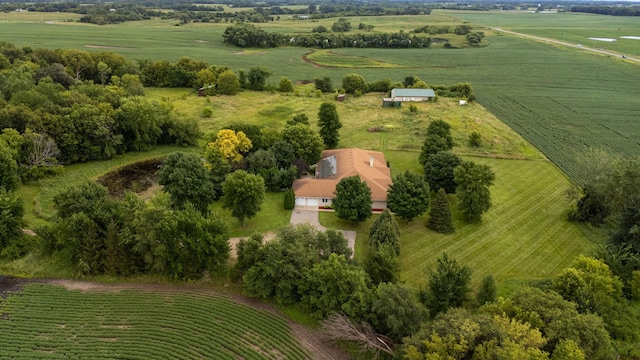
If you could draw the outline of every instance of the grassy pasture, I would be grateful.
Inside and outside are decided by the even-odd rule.
[[[15,359],[40,358],[84,358],[99,359],[118,358],[139,359],[160,358],[183,359],[205,358],[228,359],[267,359],[271,358],[308,359],[309,355],[293,337],[285,319],[270,313],[235,303],[221,296],[199,292],[181,291],[173,292],[131,291],[112,292],[108,290],[89,292],[66,290],[59,286],[27,284],[19,296],[12,296],[0,301],[0,308],[4,318],[0,322],[0,357]]]

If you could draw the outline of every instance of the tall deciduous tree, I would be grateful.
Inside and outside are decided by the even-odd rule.
[[[429,206],[430,194],[429,186],[422,176],[406,171],[404,174],[400,174],[394,178],[392,183],[387,192],[387,202],[389,209],[401,218],[409,222],[418,216],[426,212]]]
[[[456,184],[454,180],[454,169],[462,163],[462,161],[459,157],[452,153],[447,151],[442,151],[429,155],[424,163],[422,163],[425,173],[425,178],[432,190],[435,189],[443,188],[446,193],[455,193],[456,189]]]
[[[297,124],[295,125],[285,127],[282,132],[282,136],[283,140],[289,143],[293,147],[296,158],[302,159],[307,165],[315,164],[320,159],[323,146],[323,142],[319,134],[308,126],[303,124]]]
[[[376,330],[387,335],[395,341],[400,341],[405,337],[415,333],[419,328],[425,317],[426,313],[424,307],[417,300],[414,293],[404,285],[400,284],[384,283],[380,283],[375,292],[375,297],[371,309],[377,320]]]
[[[224,195],[222,199],[223,203],[223,207],[230,209],[233,216],[239,220],[244,227],[246,218],[250,218],[256,215],[261,208],[265,193],[265,187],[263,178],[257,175],[250,174],[243,170],[239,170],[228,175],[223,185],[223,191]]]
[[[320,318],[325,317],[332,312],[343,312],[350,316],[360,315],[357,309],[361,307],[363,298],[369,298],[368,276],[362,268],[348,264],[345,256],[333,253],[325,260],[317,263],[305,273],[305,281],[301,283],[302,303],[314,314]]]
[[[21,199],[13,192],[6,189],[2,186],[0,186],[0,252],[12,241],[22,235],[22,228],[24,224],[23,218],[24,208]]]
[[[168,156],[164,162],[161,169],[158,173],[158,183],[164,186],[164,191],[168,193],[174,206],[179,209],[184,208],[186,203],[191,203],[198,210],[203,213],[207,212],[208,205],[215,199],[215,193],[213,184],[210,180],[206,170],[202,161],[198,156],[191,154],[179,153],[175,153]]]
[[[268,77],[272,75],[272,73],[268,68],[260,66],[252,67],[249,72],[247,78],[248,81],[246,85],[248,89],[260,91],[264,90],[266,81]]]
[[[452,307],[460,307],[464,302],[468,300],[470,289],[469,284],[471,277],[471,269],[467,266],[460,265],[454,258],[450,258],[446,252],[437,260],[437,266],[435,270],[430,270],[425,299],[425,304],[429,310],[432,317]]]
[[[208,143],[205,149],[205,157],[208,158],[210,157],[209,153],[214,152],[220,153],[226,161],[232,164],[241,162],[243,158],[243,154],[247,153],[252,147],[252,143],[242,130],[237,132],[229,129],[222,129],[217,133],[214,141]]]
[[[397,256],[400,252],[400,247],[399,243],[400,233],[399,227],[390,210],[386,208],[379,217],[375,220],[370,229],[369,236],[370,247],[377,248],[385,244],[389,244],[394,250]]]
[[[369,218],[372,214],[372,204],[371,191],[367,184],[357,176],[344,177],[336,186],[335,196],[332,200],[332,205],[336,213],[339,218],[353,222],[361,222]]]
[[[462,213],[463,219],[468,222],[479,222],[483,213],[487,211],[491,206],[490,193],[489,187],[492,185],[496,175],[488,165],[478,164],[468,161],[463,161],[460,166],[454,170],[454,178],[457,185],[456,193],[459,203],[458,207]]]
[[[282,77],[279,83],[278,90],[278,91],[286,93],[292,93],[294,89],[292,81],[286,77]]]
[[[217,93],[225,95],[233,95],[237,94],[240,90],[241,86],[238,76],[234,72],[230,70],[226,70],[219,74],[217,80]]]
[[[451,126],[446,122],[442,120],[436,120],[431,123],[427,129],[427,135],[425,139],[419,159],[421,164],[426,164],[429,155],[435,154],[441,151],[447,151],[453,149],[453,139],[450,132]]]
[[[330,149],[336,148],[339,142],[339,130],[342,126],[335,104],[326,102],[321,104],[318,114],[318,125],[320,128],[320,135],[322,138],[326,147]]]
[[[448,197],[444,189],[440,188],[437,193],[431,207],[430,216],[427,227],[435,231],[446,234],[450,234],[455,230],[452,223],[450,207]]]
[[[342,87],[346,93],[353,94],[357,91],[361,93],[367,93],[366,88],[367,84],[362,76],[358,74],[353,73],[345,75],[342,79]]]
[[[19,184],[18,167],[16,160],[11,156],[11,149],[4,145],[0,143],[0,187],[3,187],[7,190],[12,190]]]

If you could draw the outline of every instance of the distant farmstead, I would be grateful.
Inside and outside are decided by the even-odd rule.
[[[330,208],[336,186],[342,178],[356,175],[370,187],[372,195],[372,210],[382,210],[387,208],[386,199],[388,188],[392,182],[390,170],[386,165],[386,161],[382,152],[350,148],[348,149],[336,149],[323,151],[322,158],[317,165],[314,177],[298,179],[293,184],[297,206],[305,206],[317,208]]]
[[[391,96],[388,98],[383,98],[383,106],[386,107],[401,106],[401,102],[418,102],[429,101],[435,98],[435,93],[433,89],[424,89],[402,88],[395,88],[391,90]]]

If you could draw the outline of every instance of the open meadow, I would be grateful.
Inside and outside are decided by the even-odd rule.
[[[286,320],[274,314],[236,303],[222,296],[200,290],[190,291],[184,289],[162,290],[114,290],[107,285],[97,290],[68,290],[60,286],[36,284],[27,284],[19,295],[0,300],[0,310],[2,317],[0,324],[0,359],[29,359],[40,358],[55,359],[72,358],[111,359],[116,358],[139,359],[160,358],[183,359],[207,358],[224,359],[272,359],[276,358],[297,359],[309,359],[310,355],[293,336]]]

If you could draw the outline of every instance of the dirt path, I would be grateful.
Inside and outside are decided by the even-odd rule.
[[[583,46],[578,44],[570,43],[549,38],[547,38],[531,35],[505,30],[501,28],[494,27],[490,27],[490,29],[501,32],[506,33],[533,40],[543,42],[578,48],[582,50],[589,51],[605,55],[621,58],[632,61],[636,62],[640,62],[640,58],[629,57],[625,55],[613,52]]]
[[[330,360],[346,360],[351,358],[344,351],[334,346],[326,344],[320,340],[315,330],[310,329],[287,318],[276,308],[271,305],[256,299],[237,294],[226,294],[213,289],[191,284],[145,284],[133,283],[107,284],[85,281],[62,279],[26,279],[0,275],[0,297],[5,297],[11,293],[20,291],[26,283],[40,283],[61,286],[69,290],[100,292],[119,292],[125,290],[174,293],[184,292],[201,294],[228,298],[236,303],[272,313],[285,319],[289,325],[293,336],[312,355],[311,359]]]

